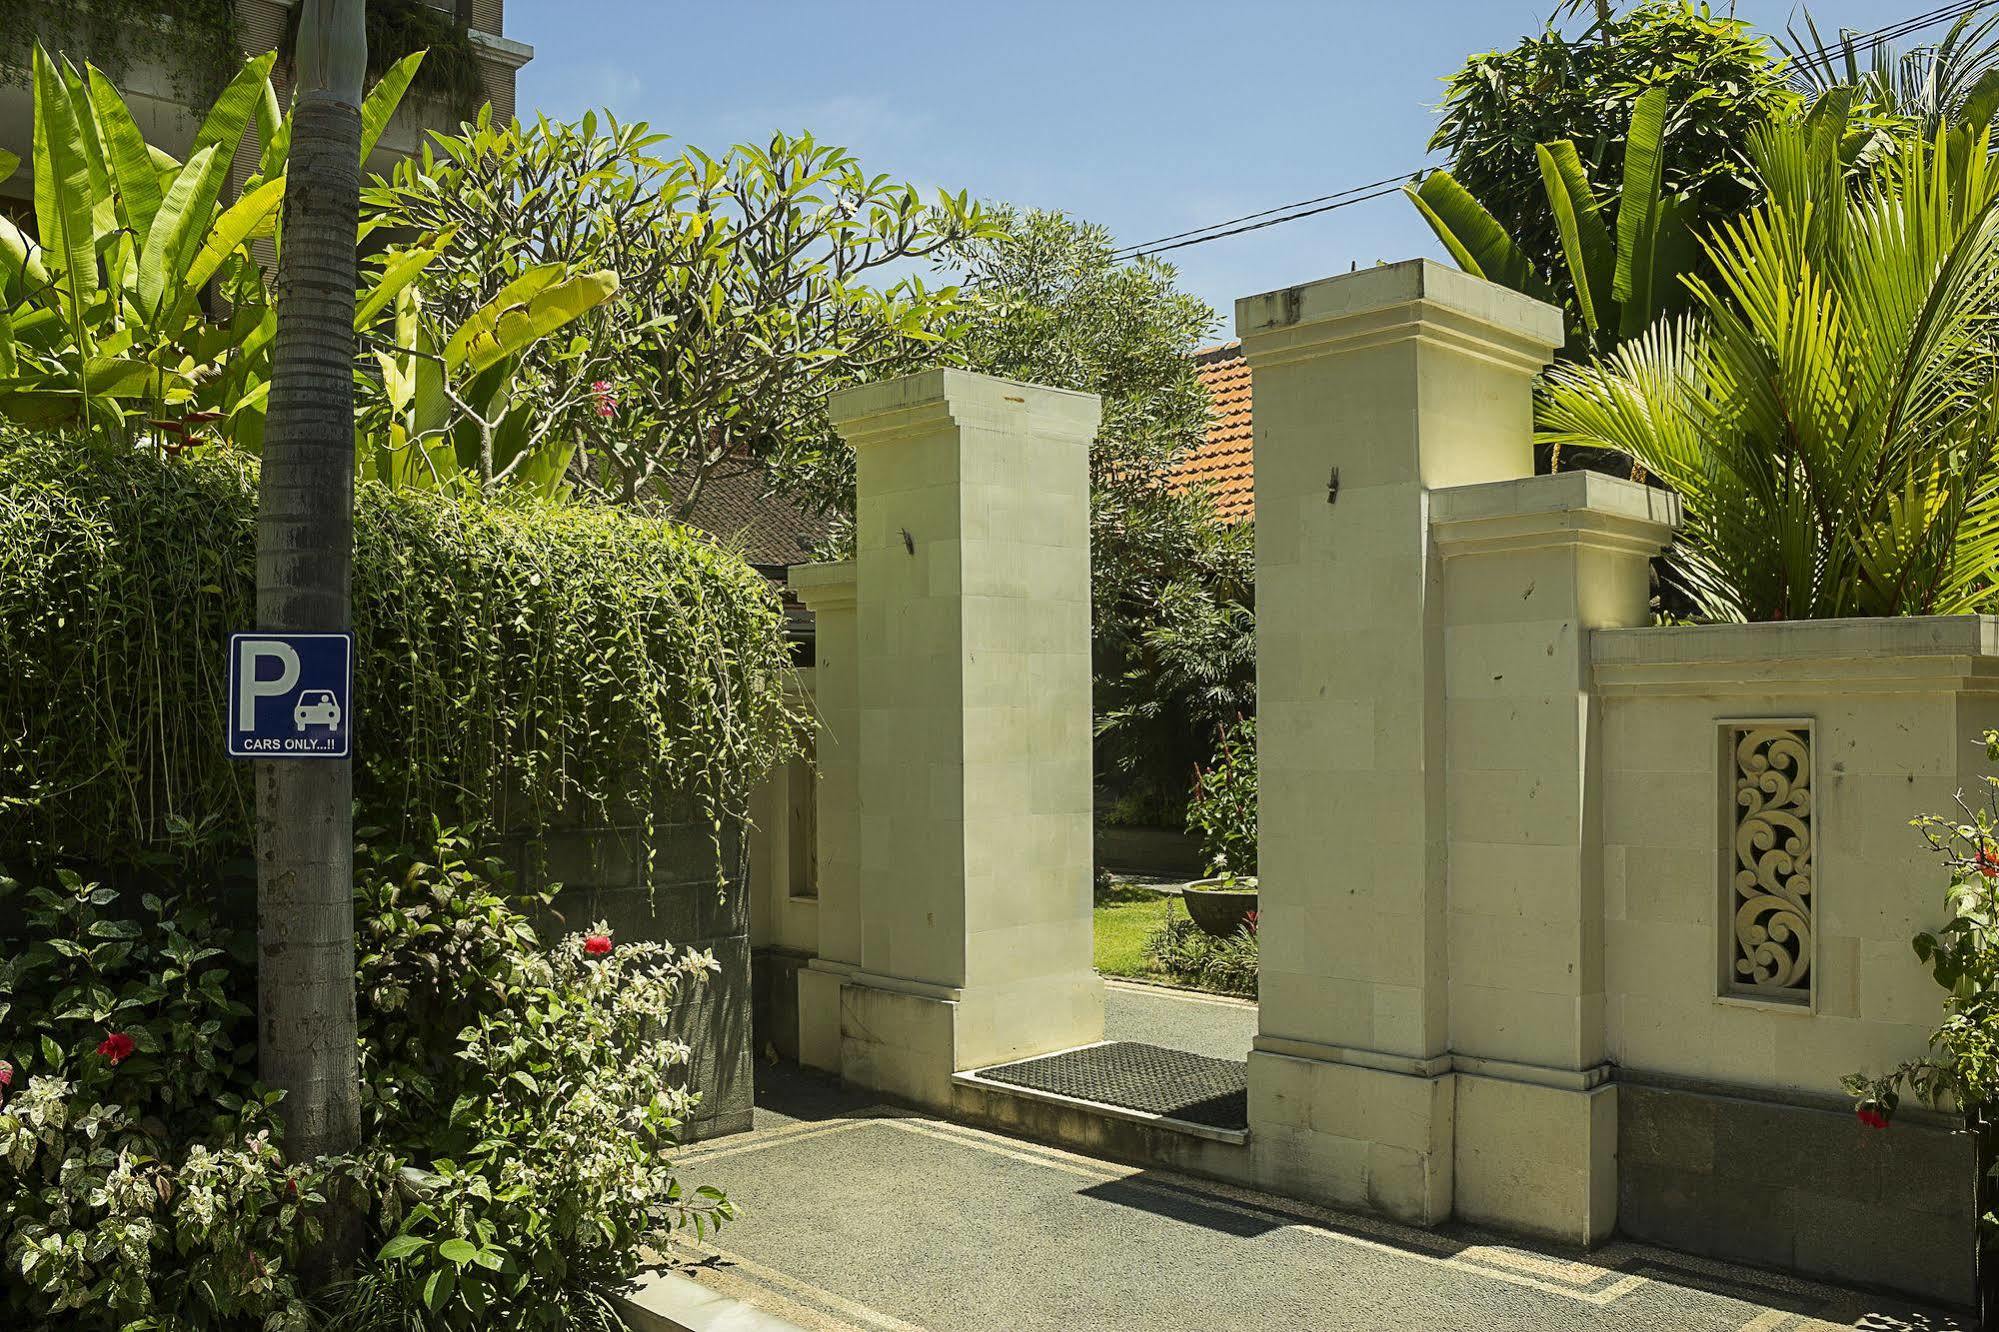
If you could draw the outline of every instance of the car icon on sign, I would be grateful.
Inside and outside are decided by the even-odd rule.
[[[337,729],[341,720],[341,708],[330,690],[307,690],[301,694],[293,710],[293,720],[297,731],[304,732],[309,725],[321,725]]]

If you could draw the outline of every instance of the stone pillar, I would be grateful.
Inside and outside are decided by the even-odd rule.
[[[1616,1218],[1616,1092],[1606,1060],[1600,738],[1591,678],[1590,631],[1649,624],[1649,560],[1668,545],[1679,514],[1677,497],[1627,480],[1575,471],[1432,492],[1431,531],[1443,561],[1445,825],[1447,832],[1449,1034],[1456,1074],[1455,1209],[1458,1216],[1586,1245],[1610,1235]]]
[[[815,617],[816,807],[819,906],[817,956],[798,972],[799,1057],[803,1065],[840,1072],[840,987],[860,963],[861,913],[859,855],[859,713],[856,625],[856,573],[852,560],[795,566],[788,571],[789,586]]]
[[[1431,490],[1532,475],[1532,380],[1562,340],[1561,315],[1550,306],[1425,260],[1377,268],[1238,302],[1236,324],[1255,378],[1260,808],[1260,1028],[1249,1062],[1251,1141],[1258,1179],[1270,1187],[1435,1224],[1452,1211],[1454,1092],[1450,1046],[1442,613],[1428,511]]]
[[[841,1069],[847,1080],[931,1105],[949,1105],[953,1072],[1101,1040],[1103,989],[1091,966],[1091,704],[1088,449],[1100,416],[1097,398],[945,369],[843,391],[832,400],[833,421],[857,453],[860,860],[860,960],[842,990]]]

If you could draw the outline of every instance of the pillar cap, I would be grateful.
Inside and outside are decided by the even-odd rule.
[[[934,369],[895,379],[853,386],[830,395],[828,412],[840,435],[856,448],[950,425],[1033,433],[1040,436],[1070,437],[1085,445],[1095,436],[1101,415],[1100,399],[1094,394],[1023,383],[959,369]]]
[[[853,608],[856,604],[856,565],[852,560],[809,563],[791,566],[786,571],[787,586],[807,607],[816,613]]]
[[[1577,471],[1439,489],[1430,493],[1430,524],[1438,547],[1445,557],[1556,545],[1584,545],[1652,556],[1670,547],[1683,515],[1678,495],[1626,479],[1593,472]]]
[[[1236,330],[1253,369],[1409,340],[1430,340],[1534,375],[1566,340],[1562,313],[1551,305],[1425,258],[1367,269],[1237,300]]]

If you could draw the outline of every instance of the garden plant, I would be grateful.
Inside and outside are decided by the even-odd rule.
[[[37,223],[0,234],[0,867],[0,1300],[7,1319],[84,1329],[613,1327],[609,1294],[672,1229],[727,1219],[727,1201],[678,1180],[669,1153],[688,1106],[684,1045],[669,1036],[683,987],[709,974],[715,959],[595,929],[552,933],[549,895],[513,889],[494,859],[579,816],[633,828],[648,859],[667,820],[709,830],[716,853],[745,815],[751,784],[793,744],[780,607],[740,558],[656,517],[563,504],[540,455],[490,424],[526,391],[523,355],[616,289],[607,271],[528,265],[487,299],[457,312],[427,311],[413,282],[456,238],[440,231],[379,251],[358,274],[354,322],[365,343],[350,369],[363,403],[353,582],[359,712],[367,720],[354,771],[356,806],[376,827],[355,884],[360,1140],[323,1156],[287,1142],[285,1100],[258,1079],[250,771],[220,754],[225,635],[255,621],[257,494],[276,325],[260,245],[285,255],[280,218],[293,121],[277,112],[266,58],[247,63],[214,107],[185,163],[148,149],[104,76],[36,56]],[[344,1212],[358,1218],[358,1265],[324,1284],[324,1227]],[[363,141],[373,141],[417,65],[394,65],[361,109]],[[225,206],[219,172],[252,133],[265,167]],[[495,505],[484,482],[504,469],[517,484]]]
[[[1944,1019],[1931,1036],[1929,1057],[1905,1062],[1885,1074],[1856,1073],[1846,1079],[1846,1088],[1857,1097],[1859,1118],[1874,1127],[1886,1129],[1906,1092],[1926,1106],[1958,1113],[1981,1125],[1999,1102],[1999,777],[1982,776],[1983,798],[1974,800],[1960,793],[1951,813],[1922,813],[1911,822],[1938,857],[1948,876],[1944,893],[1945,923],[1914,936],[1913,949],[1945,994]],[[1999,730],[1982,736],[1988,759],[1999,764]]]
[[[1443,114],[1429,147],[1450,154],[1450,168],[1423,181],[1419,206],[1461,263],[1474,255],[1478,271],[1495,281],[1550,298],[1567,312],[1574,354],[1609,351],[1643,312],[1678,307],[1684,300],[1670,280],[1645,282],[1650,272],[1674,272],[1673,236],[1698,234],[1754,202],[1757,186],[1746,169],[1741,146],[1753,128],[1799,104],[1779,51],[1736,16],[1690,0],[1644,0],[1571,36],[1556,19],[1510,49],[1475,55],[1445,79]],[[1641,218],[1624,220],[1621,193],[1608,184],[1621,177],[1647,202]],[[1642,230],[1668,241],[1664,251],[1627,244]],[[1618,293],[1607,302],[1605,264],[1613,266]]]
[[[1218,939],[1208,934],[1183,913],[1168,913],[1160,928],[1149,937],[1146,950],[1168,980],[1184,986],[1249,997],[1257,994],[1258,968],[1257,923],[1255,912],[1233,936]]]
[[[1240,878],[1254,879],[1257,871],[1257,755],[1255,718],[1245,717],[1220,730],[1214,763],[1199,770],[1187,815],[1187,831],[1199,837],[1207,874],[1231,883]]]
[[[65,870],[27,886],[0,877],[0,908],[25,922],[0,934],[0,1237],[9,1315],[83,1329],[616,1327],[607,1292],[637,1271],[642,1246],[683,1225],[704,1228],[731,1215],[726,1199],[675,1180],[668,1153],[692,1098],[675,1080],[689,1050],[663,1033],[682,985],[704,979],[715,959],[662,944],[616,941],[601,927],[545,943],[492,863],[469,864],[465,839],[442,832],[427,847],[363,858],[355,904],[365,939],[359,970],[366,1129],[357,1152],[296,1160],[285,1153],[278,1095],[254,1080],[252,941],[194,895],[129,894]],[[363,1199],[372,1256],[347,1282],[308,1298],[299,1271],[336,1189]]]
[[[8,1314],[88,1329],[304,1326],[297,1263],[330,1187],[366,1200],[367,1264],[318,1303],[356,1327],[598,1326],[603,1295],[670,1226],[726,1217],[722,1201],[676,1183],[666,1153],[688,1100],[665,1081],[686,1051],[664,1035],[680,987],[713,962],[593,931],[547,940],[548,896],[514,891],[484,848],[580,808],[723,827],[742,812],[752,783],[791,743],[779,609],[756,575],[735,559],[663,521],[549,504],[492,507],[474,497],[361,486],[355,578],[363,704],[373,721],[355,775],[362,816],[379,824],[357,888],[362,1149],[329,1161],[287,1156],[272,1095],[255,1082],[252,957],[244,900],[249,841],[247,771],[219,757],[220,635],[250,613],[254,463],[221,452],[176,456],[48,435],[18,438],[0,455],[1,857],[21,886],[0,903],[0,1151],[12,1164],[0,1196]],[[440,835],[439,818],[479,830]]]
[[[76,427],[94,435],[171,450],[221,441],[254,453],[263,446],[276,320],[275,303],[254,247],[269,242],[282,262],[281,214],[293,128],[271,85],[272,55],[247,60],[204,118],[184,163],[146,144],[122,97],[101,72],[37,52],[34,59],[35,221],[32,235],[0,217],[0,416],[35,427]],[[384,480],[418,483],[444,469],[437,445],[449,441],[453,474],[492,463],[476,423],[500,418],[527,394],[511,363],[617,289],[613,272],[547,263],[525,268],[483,300],[441,319],[423,317],[411,284],[453,247],[455,232],[420,231],[372,256],[360,269],[354,323],[369,358],[356,369],[363,402],[400,408],[401,436],[364,424],[379,445],[370,460]],[[419,51],[389,69],[361,102],[359,151],[365,158],[386,128],[425,58]],[[226,207],[220,198],[238,144],[247,137],[257,146],[259,167]],[[399,399],[393,374],[412,357],[423,363]],[[226,318],[209,317],[212,295],[226,301]],[[19,164],[0,159],[0,176]],[[428,466],[408,460],[412,446]]]
[[[618,274],[618,295],[598,304],[566,336],[541,340],[492,381],[529,390],[481,409],[479,385],[466,398],[467,414],[501,438],[498,467],[481,467],[477,482],[489,491],[538,476],[628,504],[686,514],[712,481],[754,474],[821,509],[851,510],[852,462],[825,415],[825,397],[842,385],[921,369],[961,330],[957,288],[886,273],[992,229],[981,208],[961,195],[925,199],[914,187],[866,172],[849,151],[805,136],[780,135],[713,157],[691,146],[669,154],[664,133],[593,111],[574,121],[497,122],[485,112],[453,134],[440,133],[363,193],[373,223],[453,239],[414,279],[414,323],[460,324],[526,276],[549,268]],[[405,356],[385,386],[394,414],[424,402],[424,358]],[[537,459],[533,477],[515,476],[507,457]]]
[[[1749,154],[1767,188],[1766,201],[1704,239],[1715,279],[1691,278],[1692,315],[1658,324],[1602,361],[1552,370],[1540,414],[1543,437],[1557,446],[1608,448],[1627,454],[1682,495],[1687,521],[1670,567],[1701,615],[1725,621],[1963,612],[1991,605],[1990,571],[1999,555],[1999,371],[1987,338],[1987,314],[1999,289],[1999,178],[1990,161],[1990,126],[1972,123],[1940,131],[1933,140],[1909,131],[1853,185],[1841,149],[1851,119],[1850,93],[1826,93],[1807,116],[1770,121],[1750,136]]]
[[[1100,395],[1104,417],[1091,451],[1092,630],[1096,768],[1107,821],[1172,827],[1182,821],[1194,769],[1212,758],[1213,739],[1222,723],[1254,709],[1254,525],[1219,523],[1205,494],[1176,491],[1165,483],[1172,463],[1204,440],[1212,408],[1191,354],[1216,323],[1212,309],[1176,287],[1174,268],[1154,257],[1122,262],[1106,229],[1058,213],[998,206],[989,213],[995,234],[958,241],[941,260],[962,279],[962,333],[948,353],[981,372]]]

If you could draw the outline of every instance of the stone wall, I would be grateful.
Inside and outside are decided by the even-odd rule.
[[[1977,736],[1999,722],[1999,624],[1986,617],[1952,617],[1620,630],[1596,634],[1591,648],[1603,722],[1605,1040],[1620,1079],[1619,1226],[1631,1234],[1727,1257],[1962,1298],[1969,1289],[1975,1164],[1971,1139],[1941,1120],[1905,1110],[1886,1133],[1858,1126],[1838,1086],[1845,1073],[1883,1071],[1922,1055],[1941,1014],[1941,991],[1910,948],[1913,935],[1939,923],[1945,871],[1909,821],[1916,813],[1948,811],[1960,790],[1977,797],[1990,766]],[[1740,791],[1745,785],[1782,810],[1781,846],[1766,846]],[[1781,852],[1763,876],[1777,888],[1737,886],[1746,855],[1763,861]],[[1784,937],[1746,944],[1771,922],[1759,909],[1784,912]],[[1780,757],[1769,779],[1770,739],[1785,736],[1799,758]]]
[[[1630,1068],[1618,1078],[1618,1224],[1626,1235],[1738,1263],[1784,1268],[1842,1282],[1862,1282],[1970,1304],[1974,1286],[1977,1221],[1974,1141],[1939,1116],[1903,1111],[1887,1133],[1859,1129],[1847,1101],[1831,1096],[1774,1095],[1742,1085],[1658,1078]]]
[[[1553,309],[1420,260],[1243,300],[1236,320],[1257,379],[1262,999],[1249,1073],[1252,1175],[1261,1186],[1431,1225],[1453,1217],[1590,1245],[1619,1232],[1748,1263],[1772,1264],[1962,1304],[1973,1298],[1975,1151],[1946,1118],[1909,1106],[1886,1133],[1857,1123],[1839,1080],[1922,1056],[1944,1000],[1909,941],[1941,920],[1944,873],[1908,821],[1978,787],[1988,766],[1978,732],[1999,725],[1999,623],[1987,617],[1650,628],[1648,562],[1675,539],[1677,499],[1627,480],[1584,473],[1531,475],[1531,381],[1561,337]]]

